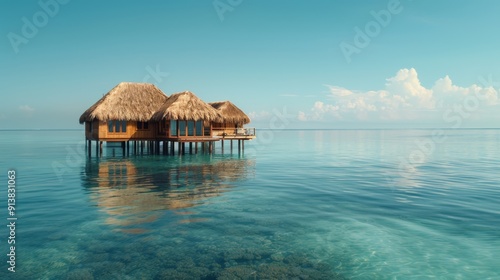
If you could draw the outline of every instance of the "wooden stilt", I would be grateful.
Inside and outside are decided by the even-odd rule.
[[[86,141],[88,142],[88,155],[90,159],[91,156],[91,140]]]
[[[172,140],[170,143],[171,155],[175,155],[175,144]]]
[[[232,155],[233,152],[233,140],[230,140],[230,151]]]
[[[125,148],[126,150],[125,145],[126,147],[125,141],[123,141],[121,142],[122,150],[122,156],[125,156]]]
[[[182,146],[181,142],[178,142],[178,155],[181,155]]]
[[[242,141],[242,152],[244,152],[244,145],[245,141],[244,140],[240,140]]]
[[[238,140],[238,153],[242,152],[241,151],[241,140]]]
[[[198,152],[198,142],[195,142],[195,154],[199,153]]]
[[[189,142],[189,153],[192,154],[193,150],[193,143],[191,142]]]
[[[99,157],[101,157],[103,152],[103,147],[102,149],[103,143],[103,141],[100,141],[99,144]]]
[[[144,145],[145,145],[144,141],[140,141],[141,155],[144,153]]]
[[[222,155],[224,152],[224,139],[222,139],[221,141],[221,145]]]

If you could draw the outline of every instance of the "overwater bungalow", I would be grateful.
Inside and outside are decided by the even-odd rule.
[[[213,151],[214,143],[220,141],[223,149],[224,140],[231,140],[231,152],[232,150],[232,140],[238,140],[238,152],[244,149],[243,141],[255,138],[255,130],[244,129],[243,125],[251,120],[238,108],[230,102],[216,102],[212,106],[206,103],[189,91],[179,92],[168,97],[153,84],[122,82],[105,95],[82,114],[79,120],[81,124],[85,123],[85,134],[89,157],[91,153],[91,141],[96,141],[96,151],[98,155],[102,154],[102,142],[121,142],[122,150],[124,155],[130,153],[130,142],[134,143],[132,151],[142,153],[146,149],[150,153],[159,154],[162,148],[164,154],[175,154],[174,144],[178,142],[178,154],[185,153],[185,143],[189,143],[189,152],[193,153],[193,143],[195,154],[198,150],[198,143],[202,143],[202,150]]]
[[[227,139],[251,139],[255,138],[255,128],[244,128],[244,124],[250,123],[250,118],[239,108],[230,101],[222,101],[220,102],[214,102],[208,103],[213,107],[222,115],[222,122],[217,122],[213,123],[213,127],[214,135],[221,136]]]
[[[222,116],[212,107],[200,99],[195,95],[188,91],[172,94],[166,101],[153,115],[151,120],[159,123],[160,131],[158,136],[165,139],[178,142],[193,142],[218,141],[219,139],[214,137],[212,130],[212,124],[223,120]]]
[[[87,141],[96,141],[119,142],[134,140],[151,140],[156,138],[156,124],[150,121],[152,116],[166,101],[168,97],[159,89],[155,85],[146,83],[140,83],[122,82],[112,89],[82,114],[79,120],[80,124],[85,123],[85,135]]]
[[[202,143],[202,149],[205,150],[205,143],[208,143],[207,151],[212,152],[214,143],[221,139],[214,136],[212,132],[212,123],[222,121],[222,117],[216,110],[189,91],[185,91],[171,95],[163,105],[153,115],[151,120],[157,122],[160,129],[157,137],[160,141],[163,140],[164,146],[170,145],[170,153],[174,154],[174,144],[178,142],[178,154],[185,153],[186,148],[184,143],[189,143],[189,152],[193,153],[193,142],[194,144],[194,152],[198,153],[198,143]]]

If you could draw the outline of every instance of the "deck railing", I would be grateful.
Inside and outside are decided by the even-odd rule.
[[[256,136],[256,129],[254,128],[238,128],[234,129],[220,128],[215,128],[211,129],[216,133],[213,134],[220,136]]]
[[[235,129],[237,130],[236,134],[238,135],[251,136],[255,136],[256,134],[256,129],[254,128],[238,128],[240,129]]]

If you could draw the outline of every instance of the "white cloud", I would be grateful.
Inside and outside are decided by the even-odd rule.
[[[462,104],[467,97],[473,97],[477,99],[481,106],[494,106],[499,104],[499,92],[490,86],[482,87],[474,84],[468,87],[461,87],[453,84],[449,76],[437,80],[432,88],[426,88],[421,84],[416,69],[400,69],[394,77],[388,78],[384,89],[365,91],[358,91],[330,85],[325,85],[329,91],[329,102],[316,101],[309,112],[299,112],[298,120],[374,120],[407,120],[428,119],[434,114],[442,113],[444,107]]]
[[[331,95],[335,97],[338,96],[342,97],[343,96],[347,96],[353,94],[354,92],[344,88],[336,86],[329,85],[325,84],[324,86],[328,87],[331,94]]]
[[[298,114],[297,119],[300,121],[307,121],[307,117],[305,113],[306,112],[299,111]]]
[[[34,110],[31,106],[27,105],[21,105],[20,107],[19,105],[19,110],[23,111],[21,112],[30,113],[34,111]]]

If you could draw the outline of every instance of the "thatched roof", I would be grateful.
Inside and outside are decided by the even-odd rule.
[[[235,105],[229,101],[223,101],[219,102],[215,102],[209,103],[210,105],[219,111],[219,112],[222,116],[225,122],[231,123],[242,124],[247,124],[250,122],[250,118],[240,109]]]
[[[143,83],[122,82],[116,86],[82,114],[79,120],[80,123],[97,119],[103,121],[114,120],[137,121],[149,121],[151,117],[168,98],[162,91],[153,84]]]
[[[191,120],[196,121],[203,120],[217,122],[222,121],[222,116],[214,108],[203,101],[189,91],[172,94],[167,100],[153,116],[152,120],[158,121],[166,119],[169,120]]]

